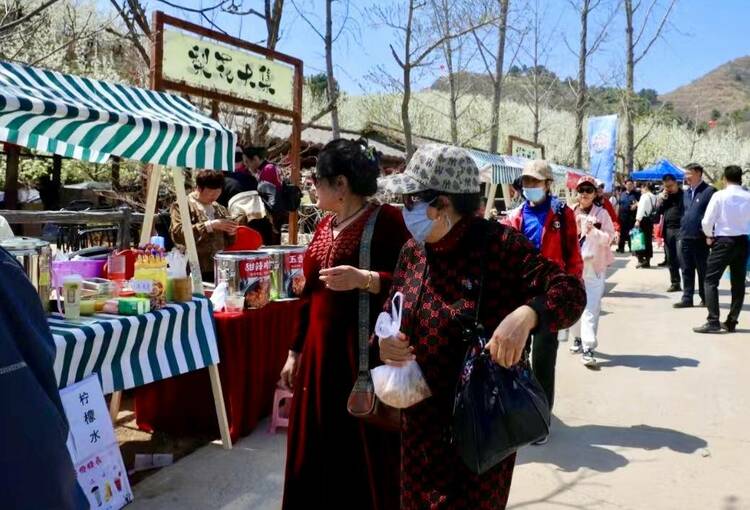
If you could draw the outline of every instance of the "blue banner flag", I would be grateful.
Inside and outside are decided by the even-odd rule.
[[[605,183],[605,190],[611,193],[612,189],[616,162],[615,150],[616,152],[618,119],[617,115],[607,115],[609,116],[593,117],[589,118],[588,123],[588,144],[590,155],[590,171],[591,175]]]

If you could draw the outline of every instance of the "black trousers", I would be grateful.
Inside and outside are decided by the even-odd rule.
[[[558,333],[544,332],[533,336],[531,344],[531,365],[532,371],[544,391],[548,401],[551,411],[554,403],[555,373],[558,345]]]
[[[630,230],[634,227],[634,220],[630,217],[619,217],[620,228],[620,235],[618,245],[618,251],[623,252],[626,241],[629,249],[627,250],[631,251]]]
[[[748,236],[738,236],[736,237],[718,237],[712,246],[708,257],[705,281],[706,304],[708,309],[707,322],[717,326],[720,322],[720,314],[718,288],[720,280],[728,265],[730,269],[731,287],[731,306],[727,319],[728,323],[736,324],[744,302],[746,284],[745,280],[748,256]]]
[[[664,243],[666,258],[670,273],[670,280],[672,285],[680,285],[681,281],[680,268],[680,257],[678,256],[679,238],[679,228],[665,227],[664,234]]]
[[[696,239],[690,239],[680,238],[680,245],[681,264],[683,280],[683,301],[692,303],[695,290],[695,274],[697,270],[698,275],[699,295],[702,301],[705,301],[705,282],[707,262],[709,250],[704,236]]]
[[[645,249],[637,252],[639,262],[649,262],[653,255],[653,222],[648,218],[643,218],[640,222],[640,228],[644,235],[645,239]]]

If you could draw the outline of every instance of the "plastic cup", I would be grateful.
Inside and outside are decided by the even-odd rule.
[[[233,294],[226,297],[225,306],[225,311],[229,313],[241,313],[244,309],[245,299],[244,295],[240,294]]]
[[[126,280],[126,260],[125,256],[121,255],[110,255],[108,258],[108,275],[110,280],[117,281]]]
[[[80,320],[81,311],[82,277],[76,274],[63,277],[63,293],[65,301],[64,312],[65,319],[70,320]]]

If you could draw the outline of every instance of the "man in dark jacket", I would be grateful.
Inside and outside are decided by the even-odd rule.
[[[77,481],[76,474],[66,444],[68,426],[61,403],[53,370],[54,344],[38,295],[17,261],[4,249],[0,248],[0,352],[0,471],[0,508],[11,510],[34,509],[76,510],[89,508],[88,502]]]
[[[624,248],[626,241],[630,252],[631,250],[630,246],[630,231],[634,228],[637,206],[640,199],[640,194],[635,188],[634,182],[628,178],[625,183],[625,191],[621,193],[618,203],[618,216],[620,228],[620,234],[617,252],[624,253]]]
[[[693,306],[693,298],[695,290],[695,276],[696,270],[698,275],[700,306],[704,306],[705,300],[705,279],[709,249],[701,224],[710,200],[716,189],[703,181],[703,167],[696,163],[691,163],[686,167],[685,180],[689,187],[684,192],[684,214],[681,221],[680,234],[683,280],[683,295],[681,301],[674,304],[674,308],[687,308]]]
[[[678,242],[682,218],[684,214],[684,193],[674,175],[664,175],[663,180],[664,189],[658,198],[657,212],[664,217],[663,235],[666,258],[669,267],[671,284],[667,292],[681,292],[680,258],[678,254]]]

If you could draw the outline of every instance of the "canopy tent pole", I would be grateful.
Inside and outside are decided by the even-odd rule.
[[[13,144],[5,143],[6,161],[5,196],[4,194],[5,209],[14,210],[18,209],[18,196],[20,153],[20,147]]]
[[[162,170],[160,165],[149,165],[148,174],[147,195],[144,216],[144,221],[142,227],[139,244],[143,246],[149,243],[153,229],[154,221],[158,198],[158,192],[161,181]]]
[[[486,194],[487,202],[485,209],[484,218],[488,220],[491,216],[491,212],[494,207],[494,199],[496,195],[498,185],[494,183],[491,183],[486,186],[487,192]]]
[[[182,220],[182,227],[192,276],[194,292],[202,294],[203,285],[196,244],[190,220],[190,215],[185,186],[185,180],[183,170],[178,168],[173,168],[173,177],[177,202]],[[224,449],[231,449],[232,445],[220,377],[217,364],[211,364],[208,368],[222,443]]]

